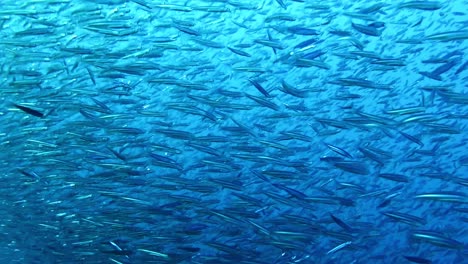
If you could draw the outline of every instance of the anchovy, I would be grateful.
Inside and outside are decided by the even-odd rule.
[[[345,150],[336,146],[326,143],[325,144],[326,146],[333,151],[347,158],[353,159],[351,158],[353,158],[351,154],[350,154]]]
[[[468,197],[462,193],[454,192],[440,192],[438,193],[429,193],[419,194],[413,197],[420,199],[431,200],[446,202],[464,203],[468,203]]]
[[[397,212],[391,211],[387,211],[389,212],[383,212],[383,214],[397,221],[405,223],[410,225],[417,226],[421,226],[426,224],[426,220],[423,220],[425,219],[413,215]]]
[[[335,223],[347,232],[351,233],[354,232],[354,229],[347,224],[343,221],[332,214],[330,212],[330,216]]]
[[[407,1],[396,6],[399,8],[409,8],[416,9],[427,10],[431,11],[440,9],[441,7],[442,9],[442,3],[436,1],[416,0],[414,1]]]
[[[288,27],[287,30],[292,33],[298,35],[319,35],[319,33],[317,30],[303,27],[299,26],[290,26],[292,27]]]
[[[45,115],[41,112],[28,107],[23,106],[21,105],[13,104],[15,107],[23,111],[24,112],[37,117],[43,118]]]
[[[423,242],[427,242],[434,245],[447,248],[455,249],[459,249],[463,248],[464,245],[460,242],[437,232],[432,231],[428,230],[418,230],[420,231],[416,231],[412,232],[411,237],[416,240]]]
[[[262,85],[255,80],[251,79],[249,79],[249,82],[253,85],[254,85],[255,88],[266,97],[271,97],[269,93],[262,87]]]
[[[467,61],[461,65],[457,70],[455,73],[455,75],[459,74],[468,68],[468,61]]]
[[[432,261],[425,258],[420,257],[416,256],[402,256],[409,261],[414,263],[425,264],[431,264],[432,262]]]
[[[239,49],[238,49],[231,47],[227,47],[228,49],[234,53],[239,55],[242,56],[246,57],[250,57],[252,56],[248,53]]]
[[[377,37],[381,35],[381,31],[377,28],[372,26],[369,26],[361,24],[352,23],[352,27],[359,32],[369,36],[375,36]]]

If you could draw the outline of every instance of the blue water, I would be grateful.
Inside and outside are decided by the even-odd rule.
[[[369,263],[467,263],[468,162],[467,139],[468,99],[467,0],[436,1],[311,1],[287,0],[249,1],[51,0],[3,1],[0,16],[1,131],[0,136],[2,190],[0,194],[0,262],[7,263]]]

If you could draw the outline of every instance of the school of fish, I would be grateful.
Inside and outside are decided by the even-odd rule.
[[[1,180],[0,262],[5,263],[217,263],[337,263],[468,263],[468,136],[468,20],[466,0],[411,1],[219,0],[32,0],[18,1],[6,0],[0,10],[0,119]]]

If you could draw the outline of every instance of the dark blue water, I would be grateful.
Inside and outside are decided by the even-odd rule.
[[[196,1],[104,0],[94,1],[46,0],[10,1],[4,1],[0,10],[1,181],[0,202],[0,259],[2,263],[417,263],[467,263],[468,162],[467,135],[468,104],[467,1],[316,1],[282,0]]]

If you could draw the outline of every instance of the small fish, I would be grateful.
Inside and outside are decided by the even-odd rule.
[[[31,108],[16,104],[13,104],[15,107],[23,111],[24,112],[37,117],[43,118],[45,115],[42,113],[38,111]]]
[[[337,217],[330,213],[330,216],[334,222],[344,230],[347,232],[351,233],[355,230],[353,228]]]
[[[427,259],[416,256],[402,256],[409,261],[415,263],[426,264],[430,264],[433,262]]]
[[[381,35],[381,32],[377,27],[364,25],[360,24],[352,23],[352,27],[359,32],[369,36],[375,36],[377,37]]]
[[[441,192],[437,193],[425,193],[414,196],[415,198],[420,199],[430,200],[446,202],[463,203],[467,203],[468,201],[468,197],[466,197],[464,193],[454,192]]]
[[[350,241],[346,241],[348,242],[345,242],[335,247],[327,252],[326,255],[332,254],[342,249],[351,244],[353,243]]]
[[[410,1],[402,3],[397,6],[398,9],[404,8],[415,9],[431,11],[437,10],[441,8],[442,8],[442,3],[435,1],[426,1],[417,0],[413,1]]]
[[[351,154],[350,154],[345,150],[339,147],[326,143],[324,144],[330,149],[338,154],[339,154],[347,158],[353,159],[351,158],[353,158]]]
[[[230,51],[241,56],[247,57],[251,57],[252,56],[248,53],[239,49],[238,49],[231,47],[227,47]]]
[[[265,89],[264,89],[260,83],[253,79],[249,79],[249,82],[253,85],[254,85],[255,88],[266,97],[271,97],[267,90]]]
[[[381,213],[388,217],[396,221],[397,221],[411,225],[416,226],[426,225],[426,220],[422,218],[412,215],[398,212],[392,211],[389,211]]]
[[[428,230],[417,230],[419,231],[415,231],[411,234],[411,238],[412,238],[421,242],[425,242],[441,247],[455,249],[459,249],[463,248],[464,244],[460,242],[451,238],[440,233]]]
[[[317,30],[309,28],[298,26],[292,26],[287,28],[288,32],[298,35],[319,35],[319,33]]]

